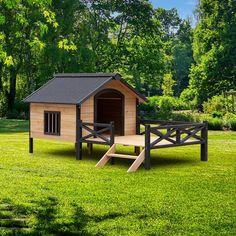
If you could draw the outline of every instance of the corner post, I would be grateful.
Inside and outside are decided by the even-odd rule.
[[[29,137],[29,153],[33,153],[33,138]]]
[[[110,124],[110,130],[111,134],[110,139],[110,148],[114,143],[115,136],[114,138],[115,135],[114,122],[115,121],[111,121]],[[110,160],[110,164],[113,165],[114,165],[115,161],[114,162],[114,158],[113,156]]]
[[[150,145],[150,124],[146,124],[148,125],[145,125],[145,169],[148,170],[150,169],[150,148],[151,150]]]
[[[176,133],[176,140],[177,144],[180,144],[181,139],[180,128],[177,128]]]
[[[139,135],[140,135],[140,124],[139,111],[138,106],[139,104],[139,100],[140,99],[136,98],[136,134]],[[135,145],[134,150],[135,154],[138,156],[140,153],[140,147],[136,146]]]
[[[136,134],[140,134],[140,125],[139,110],[138,109],[139,101],[140,100],[136,99]]]
[[[31,102],[29,105],[29,153],[33,153],[33,138],[31,136]]]
[[[81,123],[82,125],[82,120],[80,120],[80,107],[78,104],[76,107],[76,160],[82,160],[82,141],[81,143],[82,135],[82,128]]]
[[[208,122],[203,121],[205,122],[204,123],[205,127],[201,130],[201,137],[204,141],[201,145],[201,161],[208,161]]]

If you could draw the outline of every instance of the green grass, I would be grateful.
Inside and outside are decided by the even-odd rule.
[[[92,156],[88,156],[84,147],[84,157],[82,161],[75,161],[74,145],[70,143],[55,142],[44,140],[35,140],[34,154],[28,154],[28,144],[27,121],[0,120],[0,173],[0,235],[156,235],[236,235],[235,228],[235,168],[236,146],[236,132],[209,131],[209,162],[201,162],[199,155],[199,146],[190,146],[157,150],[152,152],[152,167],[151,171],[145,171],[142,166],[137,172],[130,174],[126,173],[131,161],[117,160],[114,166],[108,165],[101,170],[94,167],[108,147],[96,145]],[[132,153],[133,149],[125,147],[128,153]]]

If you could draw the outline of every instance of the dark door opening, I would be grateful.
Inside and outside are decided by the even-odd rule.
[[[94,119],[96,123],[109,123],[114,120],[115,128],[115,134],[118,135],[124,135],[124,98],[123,94],[116,90],[111,89],[107,89],[98,93],[95,97],[94,106],[95,104],[95,110],[94,108],[95,114],[95,119]]]

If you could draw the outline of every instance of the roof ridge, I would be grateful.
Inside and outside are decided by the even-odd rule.
[[[60,73],[54,74],[54,77],[81,77],[120,77],[121,79],[121,75],[118,73],[106,73],[99,72],[95,73]]]

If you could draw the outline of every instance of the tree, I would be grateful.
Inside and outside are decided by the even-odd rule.
[[[195,30],[194,31],[194,37],[193,46],[195,63],[191,68],[190,77],[191,75],[190,87],[196,91],[197,101],[199,106],[209,98],[216,94],[220,94],[223,91],[228,90],[231,88],[236,88],[236,9],[236,5],[235,0],[226,0],[222,1],[218,0],[201,0],[197,9],[198,17],[198,22]]]
[[[52,24],[55,29],[58,25],[55,19],[55,14],[49,10],[50,0],[40,1],[34,1],[28,0],[24,1],[16,0],[1,0],[0,17],[0,35],[1,45],[0,50],[1,59],[1,75],[0,82],[2,91],[2,95],[6,97],[7,103],[7,108],[9,112],[13,110],[16,94],[16,88],[18,75],[21,73],[26,73],[28,81],[27,85],[30,85],[34,68],[33,67],[33,63],[36,59],[41,49],[43,49],[45,45],[41,39],[43,34],[46,33],[48,24]]]
[[[189,80],[189,70],[191,65],[193,61],[192,42],[192,30],[190,20],[182,20],[179,16],[177,10],[174,8],[169,10],[158,8],[155,12],[155,16],[161,23],[161,27],[162,37],[161,37],[165,44],[166,64],[165,62],[166,70],[165,68],[166,73],[172,73],[173,77],[176,82],[175,91],[175,95],[180,95],[183,89],[187,87]]]
[[[166,96],[170,96],[170,97],[174,95],[173,88],[173,87],[176,83],[173,79],[173,78],[172,74],[165,74],[164,77],[163,82],[161,87],[163,92],[163,95]]]
[[[171,53],[173,58],[172,61],[172,68],[173,78],[176,82],[176,88],[175,86],[176,94],[178,97],[182,91],[188,86],[189,82],[189,71],[193,62],[192,40],[192,30],[191,25],[189,20],[182,20],[180,24],[179,28],[176,34],[176,38],[172,40],[172,42]]]

